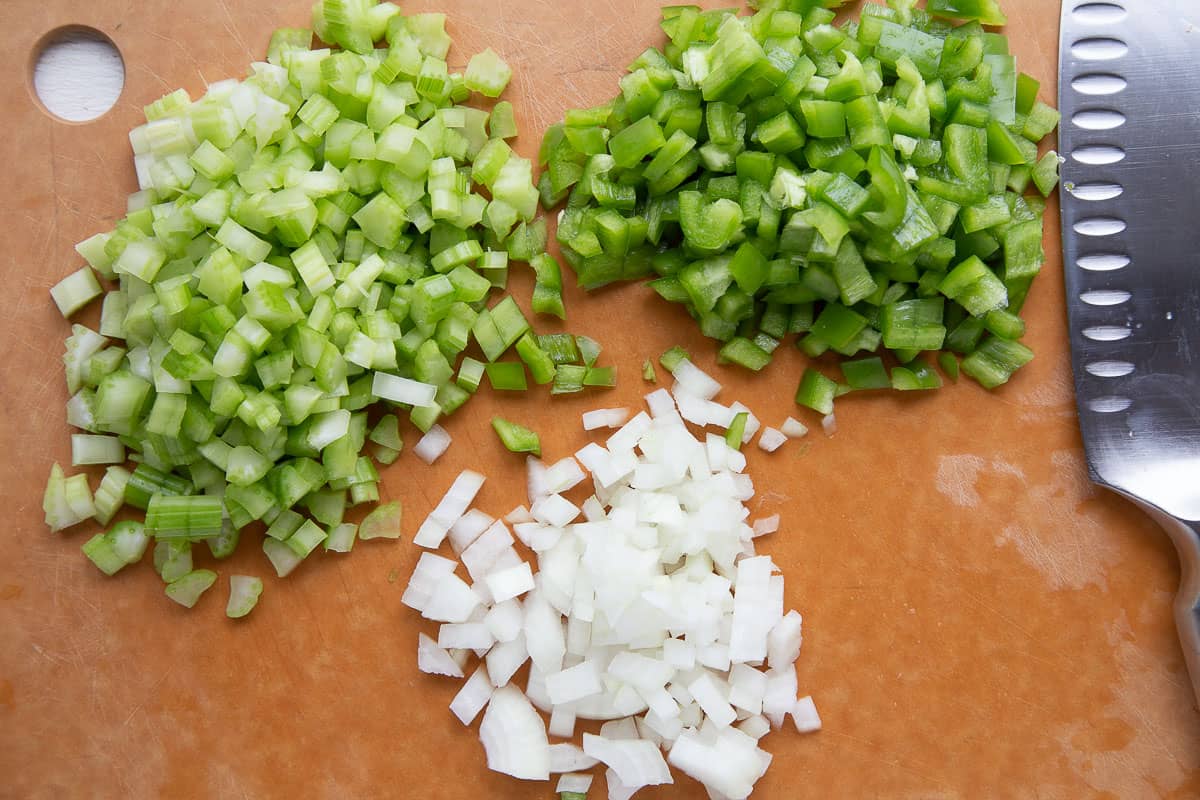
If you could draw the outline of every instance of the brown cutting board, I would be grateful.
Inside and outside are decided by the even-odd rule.
[[[459,470],[469,465],[490,475],[481,507],[501,514],[519,502],[524,479],[521,460],[500,450],[487,424],[496,411],[540,429],[552,459],[584,444],[577,414],[591,407],[636,404],[646,388],[638,376],[643,359],[682,342],[766,423],[779,425],[788,414],[803,361],[791,347],[761,377],[714,366],[714,351],[682,314],[635,285],[568,298],[571,330],[596,336],[623,378],[614,392],[564,399],[481,396],[448,424],[455,443],[438,465],[427,469],[408,452],[385,472],[384,495],[405,501],[405,541],[361,543],[350,556],[314,556],[285,582],[274,579],[253,535],[220,571],[223,580],[190,612],[169,602],[148,563],[107,580],[78,553],[92,527],[51,535],[43,525],[39,499],[51,463],[70,461],[60,354],[68,327],[51,304],[47,288],[79,265],[72,243],[115,223],[135,185],[126,136],[144,104],[181,85],[197,96],[207,82],[242,74],[277,26],[306,24],[310,0],[6,0],[0,8],[0,48],[16,64],[0,78],[5,219],[0,228],[0,283],[8,296],[0,336],[0,492],[7,517],[0,540],[0,796],[18,798],[551,798],[551,789],[487,772],[480,743],[445,709],[458,683],[416,671],[416,632],[435,630],[398,602],[417,553],[410,535]],[[1130,505],[1089,485],[1074,414],[1056,230],[1047,233],[1048,264],[1028,304],[1029,339],[1039,358],[1009,386],[991,396],[969,382],[923,397],[855,397],[840,403],[838,433],[749,455],[757,514],[782,513],[784,527],[763,545],[787,573],[787,603],[804,613],[806,641],[799,665],[801,690],[815,696],[826,726],[818,734],[774,733],[766,742],[775,759],[757,798],[1135,798],[1200,796],[1200,723],[1168,612],[1179,570],[1165,535]],[[419,0],[406,8],[448,12],[455,65],[490,45],[516,68],[510,95],[523,127],[519,150],[533,155],[542,130],[568,108],[611,98],[623,65],[660,37],[656,3],[639,0]],[[30,72],[41,37],[68,23],[93,26],[111,36],[125,59],[126,85],[117,106],[99,121],[77,126],[55,121],[34,100]],[[1042,80],[1044,98],[1054,98],[1058,3],[1008,0],[1012,45],[1024,68]],[[262,603],[248,619],[232,623],[223,614],[229,573],[267,577]],[[704,797],[699,785],[683,780],[639,797]],[[531,282],[522,274],[512,281],[518,297],[527,298]]]

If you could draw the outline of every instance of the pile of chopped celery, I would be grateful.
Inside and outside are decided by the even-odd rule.
[[[97,234],[76,247],[89,264],[57,284],[51,294],[65,317],[104,295],[99,332],[75,324],[64,358],[69,389],[74,465],[111,464],[94,497],[84,474],[69,477],[55,464],[45,496],[46,523],[55,531],[93,518],[108,526],[123,503],[146,510],[145,524],[124,521],[89,542],[84,552],[108,574],[139,560],[153,538],[155,564],[176,600],[190,606],[216,577],[192,566],[192,545],[204,541],[217,559],[232,555],[242,529],[259,520],[268,527],[263,549],[281,576],[319,547],[344,553],[359,537],[399,536],[399,505],[380,506],[359,529],[344,520],[349,507],[379,501],[378,465],[393,463],[403,446],[396,410],[439,440],[422,449],[440,453],[449,440],[435,423],[464,405],[486,373],[497,388],[525,387],[524,365],[556,392],[612,383],[612,371],[560,359],[554,337],[539,339],[510,295],[488,308],[490,294],[505,287],[509,260],[530,262],[536,274],[533,310],[563,317],[560,266],[546,252],[531,161],[516,156],[505,141],[517,134],[511,104],[499,101],[490,112],[461,104],[474,92],[497,98],[512,72],[490,49],[473,57],[464,74],[451,73],[445,60],[451,43],[441,14],[402,15],[395,5],[367,0],[319,0],[314,9],[314,29],[284,29],[272,35],[267,61],[253,64],[247,79],[216,82],[198,101],[179,90],[146,107],[147,123],[130,132],[140,190],[129,198],[127,215],[111,232]],[[238,581],[230,615],[247,613],[262,587]],[[475,341],[486,362],[459,356]],[[522,361],[499,361],[513,347]],[[314,34],[334,47],[313,49]],[[105,293],[96,274],[116,285]]]
[[[721,341],[720,359],[760,371],[784,338],[798,333],[798,346],[812,359],[829,352],[844,358],[842,382],[811,369],[804,377],[796,401],[829,415],[835,395],[866,388],[931,389],[942,383],[924,354],[931,354],[951,379],[964,372],[989,389],[1004,383],[1034,355],[1021,342],[1025,325],[1018,315],[1044,259],[1042,242],[1044,199],[1057,185],[1059,158],[1053,151],[1039,158],[1038,143],[1056,128],[1060,114],[1037,99],[1039,83],[1018,70],[1005,38],[982,27],[1006,22],[994,0],[932,0],[924,11],[911,0],[862,5],[859,19],[837,24],[830,0],[760,0],[753,16],[680,5],[662,9],[667,44],[641,53],[620,81],[621,95],[602,107],[571,111],[545,135],[540,157],[545,169],[538,187],[547,209],[566,200],[557,231],[564,256],[585,288],[650,276],[649,286],[668,301],[684,304],[705,335]]]

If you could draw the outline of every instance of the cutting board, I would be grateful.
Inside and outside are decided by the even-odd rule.
[[[681,342],[726,385],[722,400],[744,399],[768,425],[798,412],[791,400],[804,362],[789,346],[762,376],[716,366],[714,349],[680,312],[637,285],[567,296],[570,330],[598,338],[622,376],[617,390],[572,398],[496,397],[484,392],[448,424],[455,443],[432,469],[408,453],[384,472],[383,495],[405,502],[405,541],[360,543],[351,555],[314,556],[285,581],[274,579],[253,535],[220,571],[223,579],[191,612],[169,602],[148,563],[106,579],[78,551],[92,527],[51,534],[43,526],[39,499],[51,463],[70,459],[60,354],[68,327],[49,301],[48,287],[80,265],[71,245],[117,221],[135,184],[126,136],[144,104],[181,85],[198,96],[207,82],[242,74],[278,26],[307,24],[309,0],[91,0],[7,0],[0,10],[0,47],[16,65],[0,77],[6,217],[0,229],[0,279],[6,291],[0,370],[0,490],[7,519],[0,541],[0,796],[17,798],[114,797],[549,799],[552,788],[488,773],[475,731],[463,728],[446,708],[459,684],[416,670],[416,633],[435,630],[399,602],[417,553],[410,536],[460,469],[470,466],[491,476],[478,504],[501,514],[521,501],[523,464],[498,446],[487,424],[495,412],[540,429],[549,459],[564,456],[586,443],[577,415],[592,407],[637,404],[647,388],[638,377],[643,360]],[[1089,485],[1075,420],[1055,225],[1045,243],[1051,256],[1028,305],[1029,339],[1039,356],[1012,384],[990,395],[969,381],[929,395],[849,397],[839,404],[837,435],[816,433],[773,454],[750,450],[755,515],[782,514],[782,530],[762,542],[787,576],[787,603],[805,617],[805,643],[798,667],[801,690],[815,697],[825,725],[819,734],[773,733],[765,742],[776,758],[756,798],[1132,798],[1200,796],[1200,724],[1169,615],[1179,568],[1164,534],[1130,505]],[[519,151],[533,155],[543,129],[569,107],[595,104],[613,96],[622,67],[660,36],[656,4],[642,0],[419,0],[406,8],[447,12],[455,65],[491,45],[517,72],[509,92],[523,128]],[[39,39],[68,23],[92,26],[112,38],[125,60],[126,85],[116,108],[95,122],[75,126],[54,120],[34,100],[30,75]],[[1058,3],[1007,0],[1013,50],[1054,98]],[[222,614],[229,573],[263,575],[267,590],[251,617],[234,623]],[[678,786],[644,791],[639,798],[704,797],[701,787],[682,777]],[[531,281],[517,268],[512,288],[524,304]]]

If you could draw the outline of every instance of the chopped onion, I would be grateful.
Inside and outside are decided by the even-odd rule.
[[[437,645],[445,649],[488,650],[495,642],[495,638],[483,623],[447,623],[440,627]]]
[[[547,525],[558,527],[564,527],[580,515],[580,509],[560,495],[554,494],[541,498],[529,509],[535,519]]]
[[[455,562],[427,553],[419,560],[403,601],[442,625],[437,641],[422,639],[426,662],[440,654],[459,668],[473,652],[484,661],[455,699],[453,713],[467,725],[491,695],[481,731],[491,768],[520,777],[585,770],[599,761],[607,765],[609,797],[628,798],[643,786],[671,782],[669,763],[703,782],[712,797],[746,797],[771,761],[758,740],[790,716],[800,730],[820,724],[811,701],[798,700],[794,662],[799,654],[801,618],[795,611],[784,614],[784,581],[770,557],[756,555],[754,538],[779,530],[779,514],[752,521],[746,504],[756,493],[743,455],[714,433],[698,439],[684,419],[726,426],[742,404],[724,406],[710,400],[721,387],[690,364],[680,368],[676,395],[657,391],[646,398],[654,414],[639,413],[621,424],[602,446],[596,442],[549,466],[532,457],[526,463],[531,508],[519,507],[500,521],[470,508],[483,478],[460,476],[423,525],[419,540],[436,547],[448,536],[474,584],[455,576]],[[579,718],[604,721],[599,736],[584,734],[584,750],[569,744],[549,746],[546,736],[573,738]],[[587,478],[589,470],[595,493],[578,506],[561,495]],[[786,433],[768,427],[758,443],[768,450],[786,440]],[[521,559],[513,534],[536,554],[536,565]],[[531,662],[523,694],[512,680],[526,662]],[[519,753],[513,741],[533,741],[534,755]],[[549,713],[549,729],[534,709]]]
[[[573,457],[567,456],[546,469],[545,478],[547,492],[551,494],[558,494],[568,491],[584,481],[588,477]]]
[[[761,449],[767,452],[773,452],[779,449],[789,439],[786,435],[780,431],[771,427],[766,427],[759,438],[758,445]]]
[[[790,438],[801,438],[807,435],[808,431],[807,427],[793,417],[789,416],[785,421],[780,428],[781,432]]]
[[[511,642],[521,634],[524,616],[520,600],[510,599],[498,603],[488,610],[484,618],[484,623],[498,642]]]
[[[551,736],[568,739],[574,737],[574,731],[577,720],[573,704],[555,705],[551,712],[548,731]]]
[[[645,396],[645,400],[652,416],[657,419],[670,416],[677,413],[675,400],[667,389],[659,389]]]
[[[415,455],[427,464],[432,464],[448,449],[451,443],[451,437],[440,425],[434,424],[426,434],[418,441],[413,450]]]
[[[485,481],[484,475],[469,470],[465,470],[459,475],[446,493],[420,527],[414,539],[416,545],[433,549],[439,547],[446,537],[450,529],[465,513]]]
[[[673,783],[673,778],[660,750],[653,743],[638,739],[610,739],[585,733],[583,737],[584,752],[610,767],[617,775],[621,783],[630,788]]]
[[[423,612],[439,583],[442,579],[453,574],[456,566],[455,561],[430,553],[423,553],[411,577],[401,602],[418,611]]]
[[[721,385],[710,376],[698,368],[689,359],[683,359],[677,365],[673,372],[676,381],[673,392],[678,400],[681,393],[690,395],[705,400],[710,400],[720,392]]]
[[[753,537],[755,538],[777,532],[780,526],[780,514],[774,514],[757,520],[752,524]]]
[[[477,509],[470,509],[450,527],[448,536],[453,550],[457,553],[461,553],[495,522],[494,518]]]
[[[569,743],[556,743],[549,746],[550,771],[554,773],[567,773],[588,769],[598,764],[598,760],[586,754],[582,748],[577,745]]]
[[[798,658],[802,644],[802,616],[793,609],[782,617],[772,629],[768,637],[768,665],[774,668],[783,669],[791,666]]]
[[[485,580],[495,602],[499,603],[516,598],[532,590],[535,585],[532,573],[528,563],[523,562],[518,565],[494,571],[488,574]]]
[[[833,436],[837,431],[837,422],[834,414],[830,413],[822,418],[821,422],[823,430],[826,436]]]
[[[547,676],[546,681],[547,693],[552,704],[556,706],[568,704],[599,693],[603,690],[595,662],[588,660],[554,674]]]
[[[503,518],[506,523],[513,524],[534,521],[526,506],[518,506],[511,511]]]
[[[626,423],[630,416],[630,410],[626,408],[610,408],[608,409],[598,409],[586,412],[582,416],[582,422],[584,429],[589,431],[604,428],[617,428]]]
[[[421,632],[418,642],[418,668],[424,673],[463,678],[463,671],[450,655],[431,638]]]
[[[492,770],[527,780],[548,780],[550,773],[550,753],[544,722],[524,694],[514,687],[506,686],[495,691],[487,707],[480,727],[480,737],[486,753],[488,766]]]
[[[811,697],[806,696],[797,700],[791,712],[796,729],[802,733],[812,732],[821,729],[822,723],[814,702]]]
[[[769,733],[771,729],[770,721],[760,715],[756,714],[741,721],[736,727],[745,734],[752,737],[757,740]]]
[[[686,687],[695,699],[709,720],[718,727],[725,727],[733,723],[736,719],[736,713],[727,700],[727,687],[719,687],[708,672],[704,672]]]
[[[529,655],[523,632],[509,642],[502,642],[491,648],[486,655],[486,663],[489,676],[493,686],[500,687],[505,686],[525,662],[529,660]]]
[[[529,455],[526,459],[527,483],[527,495],[531,506],[542,497],[549,493],[546,487],[545,467],[542,461],[535,456]]]
[[[481,664],[463,685],[450,704],[450,709],[463,725],[469,725],[490,700],[494,691],[487,673],[486,666]]]
[[[421,613],[425,618],[440,622],[466,622],[481,602],[480,598],[473,588],[452,574],[442,578],[438,583]]]

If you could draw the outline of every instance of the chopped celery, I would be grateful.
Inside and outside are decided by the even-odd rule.
[[[367,515],[360,524],[358,530],[358,539],[365,540],[380,538],[398,539],[401,535],[402,506],[400,501],[393,501],[378,506]]]
[[[201,595],[215,583],[217,576],[214,571],[201,569],[192,571],[167,584],[165,591],[168,597],[186,608],[194,607]]]
[[[123,504],[146,511],[144,528],[123,524],[85,546],[87,554],[105,571],[141,554],[154,536],[156,567],[168,583],[189,577],[170,593],[188,600],[195,589],[190,545],[203,538],[215,558],[232,556],[244,527],[259,519],[268,527],[264,550],[280,576],[291,571],[322,542],[327,550],[348,551],[356,537],[399,536],[399,504],[383,504],[360,527],[342,521],[348,508],[380,499],[378,464],[394,463],[403,449],[400,415],[426,431],[467,401],[487,372],[494,386],[525,387],[524,367],[518,361],[488,365],[464,355],[474,338],[492,362],[513,346],[540,384],[555,381],[559,355],[539,342],[520,307],[504,292],[510,256],[529,262],[536,273],[532,311],[563,316],[561,267],[546,251],[547,227],[538,219],[533,164],[504,143],[518,133],[511,103],[497,102],[490,112],[462,104],[472,92],[496,98],[512,78],[512,70],[490,49],[475,55],[462,75],[447,66],[450,40],[442,14],[401,15],[397,6],[372,0],[317,0],[312,27],[278,30],[248,79],[218,82],[196,101],[181,89],[145,107],[146,124],[130,132],[139,186],[116,229],[89,237],[75,247],[86,265],[59,281],[50,294],[65,317],[104,294],[100,331],[73,325],[63,358],[67,379],[74,465],[111,464],[93,498],[87,477],[52,468],[43,502],[48,527],[57,531],[93,517],[107,525]],[[337,47],[313,50],[313,35]],[[604,371],[577,379],[610,382]]]
[[[241,618],[247,616],[255,607],[263,590],[263,583],[261,578],[242,575],[230,575],[230,592],[226,608],[226,616],[230,618]]]

